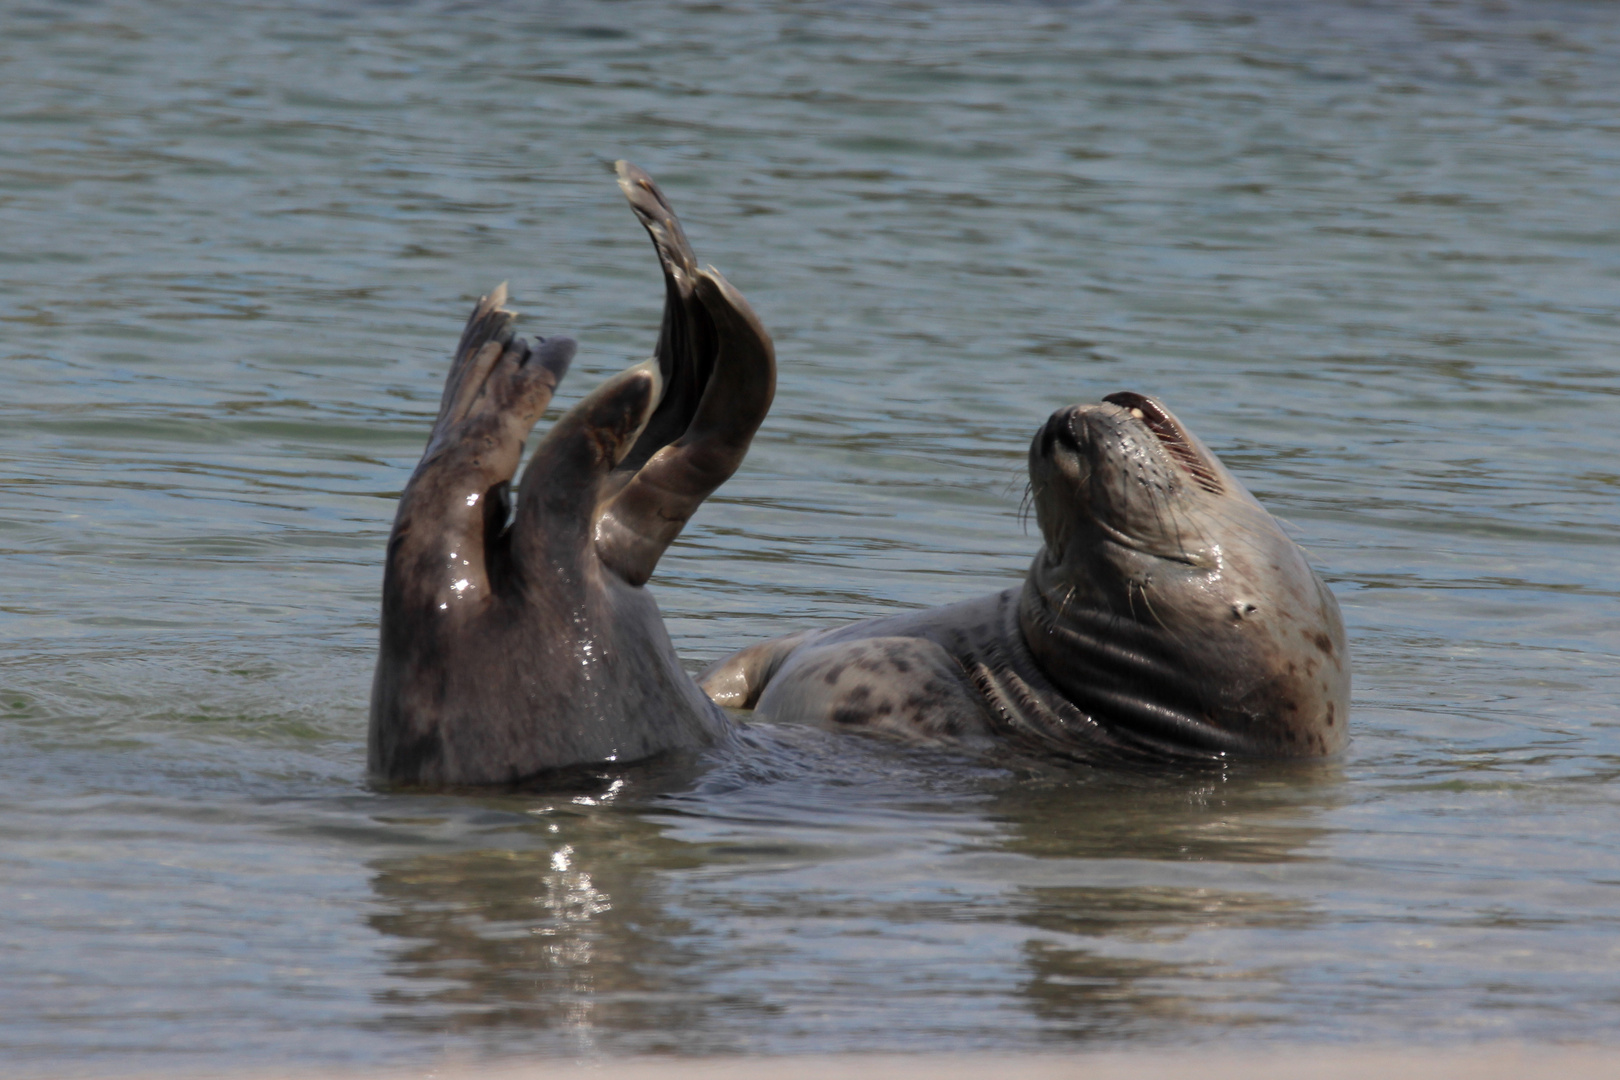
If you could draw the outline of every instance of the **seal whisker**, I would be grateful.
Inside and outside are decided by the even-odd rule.
[[[1018,520],[1023,531],[1027,534],[1029,521],[1034,511],[1034,493],[1033,482],[1026,480],[1024,484],[1018,514]]]

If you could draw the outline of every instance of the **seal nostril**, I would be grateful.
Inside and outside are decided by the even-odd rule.
[[[1038,452],[1041,457],[1050,457],[1053,443],[1056,437],[1055,424],[1055,416],[1044,425],[1040,438]]]
[[[1043,428],[1039,437],[1038,451],[1041,457],[1051,457],[1055,442],[1059,442],[1071,450],[1079,451],[1079,439],[1074,429],[1075,411],[1071,409],[1054,413]]]

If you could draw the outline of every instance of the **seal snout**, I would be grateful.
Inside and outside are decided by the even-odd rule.
[[[1081,410],[1081,406],[1070,406],[1056,411],[1049,418],[1038,439],[1038,452],[1041,457],[1048,458],[1052,456],[1055,444],[1059,444],[1072,452],[1078,453],[1081,448],[1081,438],[1076,426],[1076,421]]]

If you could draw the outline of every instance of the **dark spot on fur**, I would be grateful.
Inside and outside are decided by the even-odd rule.
[[[952,687],[938,680],[931,680],[928,684],[907,696],[903,704],[904,708],[914,714],[923,715],[949,707],[953,700]]]
[[[886,702],[878,705],[873,711],[874,715],[879,716],[888,716],[893,712],[893,708],[892,704]]]
[[[1331,727],[1335,721],[1335,705],[1331,702],[1327,703],[1326,720],[1326,724]]]
[[[1319,631],[1314,636],[1312,640],[1319,650],[1330,656],[1334,654],[1334,649],[1332,641],[1328,635]]]
[[[885,658],[894,671],[901,673],[906,673],[910,671],[912,666],[907,657],[908,651],[907,646],[897,643],[890,643],[884,647]]]
[[[857,685],[849,690],[847,694],[847,700],[854,704],[858,705],[866,703],[871,697],[872,692],[870,687],[865,685]]]
[[[823,677],[825,682],[829,685],[835,684],[845,669],[845,665],[840,663],[831,666],[826,672]]]
[[[841,708],[833,711],[832,718],[835,723],[845,725],[857,725],[866,722],[866,715],[858,710],[847,708]]]
[[[858,669],[871,673],[879,672],[882,668],[882,664],[869,656],[863,655],[856,657],[853,663]]]

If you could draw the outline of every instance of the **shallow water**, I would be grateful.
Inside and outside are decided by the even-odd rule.
[[[0,7],[0,836],[0,1058],[11,1071],[416,1062],[522,1053],[1031,1049],[1130,1044],[1610,1039],[1620,1026],[1620,625],[1615,582],[1620,466],[1620,17],[1603,3],[660,4],[184,6],[112,1]],[[1289,525],[1342,600],[1355,658],[1354,744],[1338,762],[1197,776],[1013,776],[970,760],[796,730],[763,730],[750,751],[704,770],[633,773],[609,791],[490,798],[379,794],[363,784],[364,732],[382,554],[394,500],[425,440],[449,351],[473,297],[506,279],[531,331],[581,339],[559,406],[651,348],[662,298],[655,260],[606,169],[624,155],[660,178],[699,250],[747,294],[777,338],[779,399],[744,468],[699,515],[653,580],[677,644],[692,666],[775,633],[968,598],[1017,581],[1036,543],[1018,518],[1026,440],[1053,407],[1127,388],[1161,396]]]

